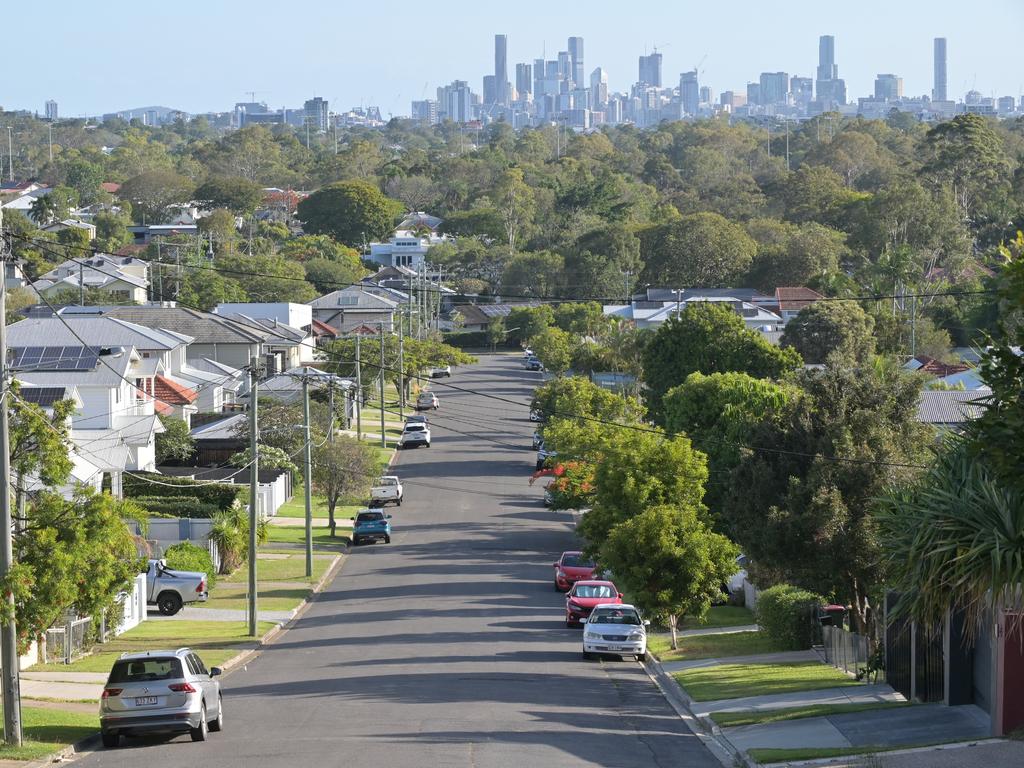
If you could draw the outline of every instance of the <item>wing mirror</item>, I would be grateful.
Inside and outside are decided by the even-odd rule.
[[[643,624],[645,627],[649,627],[651,624],[650,620],[645,620],[644,619]]]
[[[223,668],[214,666],[210,670],[210,677],[213,678],[219,676],[223,674]]]
[[[552,562],[552,567],[559,567],[559,563],[557,562],[553,563]]]
[[[622,599],[624,596],[624,594],[620,592],[619,591],[618,595],[617,595],[619,599]]]
[[[581,624],[583,624],[587,623],[588,619],[587,617],[581,617],[579,620],[580,625]]]
[[[392,517],[392,515],[388,514],[387,516],[386,514],[386,519],[391,519]]]

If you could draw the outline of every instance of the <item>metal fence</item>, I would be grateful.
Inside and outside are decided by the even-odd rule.
[[[822,643],[826,659],[831,665],[848,673],[856,674],[866,667],[872,650],[869,638],[838,627],[828,626],[822,626]]]
[[[88,629],[92,621],[92,617],[82,617],[68,620],[63,626],[55,626],[46,630],[43,663],[64,663],[69,664],[87,651],[86,640]]]

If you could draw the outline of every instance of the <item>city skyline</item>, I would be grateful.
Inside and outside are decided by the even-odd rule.
[[[157,104],[191,112],[226,111],[250,93],[273,108],[297,106],[316,93],[329,101],[333,111],[377,104],[385,114],[408,115],[410,101],[432,97],[436,88],[456,80],[466,80],[475,92],[481,92],[483,76],[493,73],[495,35],[507,36],[506,71],[514,87],[517,64],[556,58],[574,36],[585,40],[584,79],[598,66],[608,75],[608,91],[626,91],[637,79],[637,57],[657,51],[663,58],[663,82],[670,86],[700,60],[700,83],[718,92],[743,89],[763,72],[784,71],[793,76],[816,77],[820,35],[835,36],[835,59],[851,100],[872,94],[877,75],[890,72],[903,79],[903,92],[909,96],[930,95],[933,87],[933,38],[948,38],[948,94],[958,100],[973,87],[986,96],[1021,95],[1024,76],[1010,46],[993,45],[992,29],[1024,25],[1024,8],[1008,0],[979,0],[968,18],[952,10],[929,8],[926,19],[908,9],[868,0],[852,12],[820,8],[812,3],[795,3],[784,23],[735,24],[750,13],[749,5],[726,0],[712,7],[658,9],[642,19],[628,17],[609,24],[611,3],[593,2],[594,13],[580,16],[532,2],[523,3],[515,17],[466,18],[456,10],[471,7],[467,2],[447,3],[436,23],[437,33],[413,37],[385,34],[386,15],[414,7],[410,3],[394,2],[372,9],[339,10],[326,6],[315,9],[324,22],[311,29],[302,18],[275,18],[274,45],[261,43],[263,10],[274,6],[262,0],[246,4],[250,14],[233,14],[239,3],[211,2],[203,27],[119,0],[111,0],[102,22],[79,7],[68,8],[49,36],[48,47],[63,54],[39,58],[30,34],[12,34],[7,45],[8,57],[38,62],[0,87],[0,103],[6,109],[27,109],[43,113],[45,100],[56,99],[62,116],[77,117]],[[123,40],[153,26],[159,21],[164,39],[174,39],[184,67],[167,54],[114,67],[95,81],[68,77],[67,61],[80,61],[109,43],[126,55]],[[22,6],[11,9],[8,28],[35,28],[54,19],[40,10]],[[811,18],[797,10],[815,8]],[[295,67],[282,66],[282,60],[294,60]],[[678,30],[673,37],[659,31]]]

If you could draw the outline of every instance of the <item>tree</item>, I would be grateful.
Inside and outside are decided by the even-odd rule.
[[[546,369],[558,375],[564,374],[568,370],[572,357],[573,335],[555,327],[551,327],[532,337],[529,341],[536,355]]]
[[[68,217],[70,208],[78,204],[77,194],[73,189],[63,186],[57,186],[47,194],[37,197],[32,201],[29,211],[32,221],[38,226],[45,226]]]
[[[511,310],[505,319],[505,325],[511,341],[521,341],[530,339],[539,334],[554,323],[554,312],[548,304],[534,307],[517,307]]]
[[[547,419],[558,418],[573,420],[581,418],[607,422],[634,422],[643,417],[643,407],[636,401],[622,396],[603,388],[587,379],[580,376],[567,376],[553,379],[543,384],[535,390],[530,409],[540,411]]]
[[[505,265],[501,281],[501,291],[510,295],[547,297],[557,296],[564,279],[565,263],[564,258],[559,254],[548,251],[532,252],[521,252],[511,257]]]
[[[440,196],[440,186],[427,176],[417,175],[410,176],[398,176],[390,178],[385,185],[385,192],[391,197],[401,202],[409,212],[414,212],[426,211]]]
[[[197,267],[185,270],[178,296],[178,300],[182,306],[194,307],[207,312],[223,303],[243,303],[249,300],[248,295],[239,281],[231,277],[212,270]]]
[[[705,212],[684,216],[679,220],[656,228],[645,236],[646,247],[642,249],[645,267],[640,281],[664,286],[683,287],[726,287],[748,269],[756,252],[756,244],[741,227],[718,214]]]
[[[826,166],[805,164],[787,177],[781,195],[785,208],[787,219],[794,222],[815,222],[828,226],[840,228],[848,209],[857,201],[865,199],[866,195],[849,189],[840,175]]]
[[[33,478],[46,488],[60,487],[68,481],[73,467],[68,448],[70,442],[69,423],[75,408],[73,400],[61,400],[52,404],[50,416],[43,409],[20,398],[21,384],[12,381],[11,390],[14,395],[9,410],[9,446],[14,488],[19,508],[27,490],[29,478]]]
[[[307,281],[313,284],[319,293],[324,294],[355,284],[367,272],[358,258],[347,261],[336,261],[319,258],[314,258],[303,263]]]
[[[797,225],[773,219],[757,219],[747,223],[747,231],[757,242],[757,253],[748,272],[748,282],[764,292],[772,293],[776,287],[813,285],[839,270],[840,266],[849,262],[851,257],[850,249],[845,244],[846,234],[813,222]]]
[[[239,236],[236,217],[232,212],[224,208],[219,208],[211,211],[198,221],[197,227],[204,240],[209,237],[216,246],[216,254],[228,255],[235,251]]]
[[[201,207],[208,210],[225,209],[238,216],[250,216],[263,201],[264,193],[260,185],[248,179],[239,177],[216,177],[206,181],[195,190],[194,199]]]
[[[735,371],[747,373],[756,378],[777,378],[801,365],[799,354],[792,349],[775,347],[757,332],[746,328],[742,318],[729,308],[709,302],[693,302],[688,304],[679,316],[671,318],[659,327],[654,337],[645,347],[643,365],[647,389],[648,406],[657,417],[662,417],[662,399],[669,389],[680,384],[694,371],[708,374]]]
[[[677,649],[677,630],[680,619],[689,616],[700,619],[705,616],[714,599],[721,595],[721,586],[736,572],[737,547],[725,537],[712,531],[695,506],[677,506],[664,505],[649,507],[637,515],[615,526],[600,550],[600,562],[614,572],[619,583],[628,590],[634,602],[644,613],[667,619],[671,632],[671,648]]]
[[[354,249],[341,244],[329,236],[325,235],[305,235],[298,237],[292,238],[283,243],[278,253],[283,257],[302,262],[314,259],[321,259],[346,264],[353,268],[362,266],[358,251]]]
[[[875,343],[873,334],[874,320],[859,305],[851,301],[825,301],[812,304],[802,309],[786,326],[781,339],[782,347],[793,347],[808,364],[822,364],[832,356],[836,356],[844,365],[857,366],[866,364],[874,353]]]
[[[329,235],[342,244],[355,248],[362,247],[371,240],[383,240],[391,234],[395,220],[402,213],[401,204],[384,196],[376,186],[363,181],[346,181],[328,185],[298,203],[297,214],[307,233]]]
[[[501,177],[495,189],[495,194],[510,253],[514,254],[518,240],[524,229],[531,223],[534,213],[534,194],[524,180],[523,171],[518,168],[509,168]]]
[[[368,446],[351,437],[341,436],[316,447],[313,453],[312,478],[314,491],[325,497],[328,511],[330,534],[333,538],[336,534],[336,524],[335,512],[338,504],[348,498],[362,498],[369,491],[377,465],[375,455]]]
[[[577,302],[557,305],[554,310],[554,319],[555,325],[565,331],[583,336],[595,336],[609,323],[603,312],[602,305],[597,302]]]
[[[126,228],[132,221],[123,214],[105,211],[101,211],[93,218],[93,223],[96,227],[96,237],[95,244],[98,249],[105,252],[115,253],[123,247],[132,244],[134,237]]]
[[[503,343],[507,334],[505,327],[505,323],[503,318],[497,317],[489,320],[486,331],[488,342],[492,351],[496,349],[497,345]]]
[[[100,186],[105,179],[103,168],[96,163],[80,158],[71,161],[65,168],[65,180],[67,185],[75,190],[80,203],[85,206],[91,205],[102,200],[105,194]]]
[[[171,206],[188,202],[193,194],[194,186],[190,179],[171,170],[150,170],[136,175],[124,182],[118,192],[118,196],[132,204],[133,212],[140,217],[143,223],[158,224],[165,221]]]
[[[195,441],[192,437],[188,426],[182,419],[174,417],[159,416],[164,431],[156,435],[155,442],[156,461],[158,465],[166,463],[170,460],[184,461],[191,457],[195,449]]]
[[[237,253],[218,257],[217,266],[223,269],[241,285],[251,301],[271,301],[304,303],[316,298],[317,292],[310,283],[306,282],[306,272],[301,264],[284,258],[278,255],[246,255]]]
[[[573,285],[568,287],[572,295],[582,298],[607,298],[615,296],[627,296],[643,267],[640,257],[640,241],[633,231],[632,227],[625,223],[613,223],[581,235],[566,253],[566,273],[572,275]]]

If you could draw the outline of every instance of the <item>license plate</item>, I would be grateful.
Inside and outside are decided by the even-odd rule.
[[[629,649],[625,646],[611,646],[611,650],[616,651],[627,650]]]
[[[158,704],[158,698],[155,696],[149,696],[145,697],[135,697],[135,706],[150,706]]]

